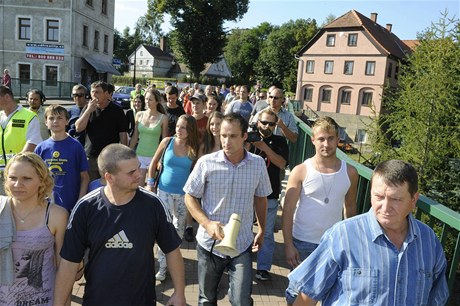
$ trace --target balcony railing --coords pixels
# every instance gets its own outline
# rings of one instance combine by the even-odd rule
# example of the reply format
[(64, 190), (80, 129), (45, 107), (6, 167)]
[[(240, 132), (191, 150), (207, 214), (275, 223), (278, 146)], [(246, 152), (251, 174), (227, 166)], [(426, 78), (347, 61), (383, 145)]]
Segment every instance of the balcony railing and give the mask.
[[(446, 254), (448, 258), (448, 268), (447, 273), (449, 289), (452, 295), (457, 275), (457, 270), (460, 269), (459, 265), (460, 255), (460, 214), (437, 202), (427, 197), (421, 195), (417, 203), (417, 207), (415, 213), (415, 217), (433, 228), (437, 234), (446, 252), (446, 245), (451, 249)], [(298, 139), (295, 144), (289, 143), (290, 154), (289, 158), (291, 170), (296, 165), (301, 163), (306, 159), (312, 157), (315, 153), (315, 149), (311, 141), (312, 129), (300, 119), (296, 117), (299, 133)], [(370, 199), (370, 180), (373, 170), (360, 164), (352, 159), (340, 150), (337, 150), (337, 157), (354, 166), (357, 170), (359, 174), (357, 204), (359, 213), (367, 212), (371, 208)]]

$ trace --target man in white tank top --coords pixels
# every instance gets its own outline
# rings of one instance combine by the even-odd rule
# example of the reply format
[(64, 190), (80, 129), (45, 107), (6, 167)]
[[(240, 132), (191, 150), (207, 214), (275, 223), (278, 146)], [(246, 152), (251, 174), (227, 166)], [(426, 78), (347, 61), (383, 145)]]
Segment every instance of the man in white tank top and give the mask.
[[(344, 217), (348, 218), (356, 214), (356, 199), (358, 176), (357, 170), (352, 166), (347, 164), (336, 157), (336, 152), (339, 141), (338, 131), (340, 126), (330, 117), (317, 119), (313, 126), (312, 142), (315, 147), (316, 152), (313, 157), (294, 167), (288, 181), (283, 209), (282, 222), (286, 259), (289, 265), (294, 268), (302, 262), (316, 248), (323, 233), (329, 228)], [(290, 300), (287, 292), (288, 304)]]

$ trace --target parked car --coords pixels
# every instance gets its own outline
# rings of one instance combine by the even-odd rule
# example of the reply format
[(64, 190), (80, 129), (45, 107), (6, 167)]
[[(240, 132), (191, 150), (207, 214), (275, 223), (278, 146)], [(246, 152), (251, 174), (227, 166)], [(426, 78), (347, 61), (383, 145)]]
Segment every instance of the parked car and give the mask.
[(134, 87), (126, 86), (122, 86), (115, 90), (115, 91), (112, 96), (113, 100), (113, 102), (117, 104), (124, 109), (128, 109), (131, 107), (130, 98), (130, 92), (136, 89)]

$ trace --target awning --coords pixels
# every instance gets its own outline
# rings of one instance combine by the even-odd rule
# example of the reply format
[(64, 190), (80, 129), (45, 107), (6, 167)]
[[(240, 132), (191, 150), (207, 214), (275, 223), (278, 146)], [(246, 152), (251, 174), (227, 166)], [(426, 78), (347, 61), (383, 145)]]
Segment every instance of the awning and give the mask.
[(84, 57), (85, 60), (99, 73), (109, 73), (115, 75), (121, 75), (121, 73), (113, 67), (111, 63), (107, 62), (100, 61), (90, 57)]

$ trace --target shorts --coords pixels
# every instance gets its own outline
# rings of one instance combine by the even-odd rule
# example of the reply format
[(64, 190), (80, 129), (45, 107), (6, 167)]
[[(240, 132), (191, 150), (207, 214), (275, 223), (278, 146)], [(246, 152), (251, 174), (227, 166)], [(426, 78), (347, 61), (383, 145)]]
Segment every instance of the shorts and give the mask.
[(151, 162), (153, 158), (153, 157), (138, 156), (138, 160), (139, 160), (141, 165), (140, 166), (141, 169), (148, 169)]

